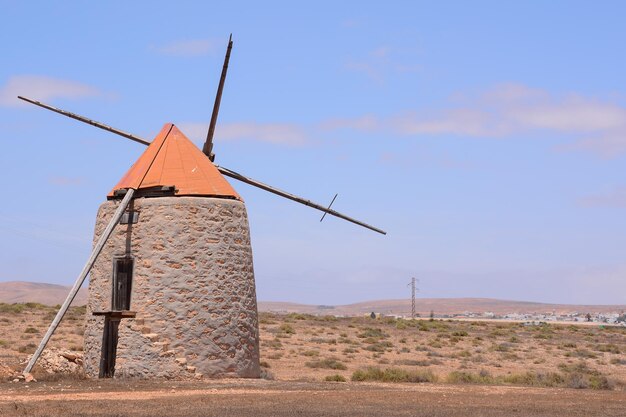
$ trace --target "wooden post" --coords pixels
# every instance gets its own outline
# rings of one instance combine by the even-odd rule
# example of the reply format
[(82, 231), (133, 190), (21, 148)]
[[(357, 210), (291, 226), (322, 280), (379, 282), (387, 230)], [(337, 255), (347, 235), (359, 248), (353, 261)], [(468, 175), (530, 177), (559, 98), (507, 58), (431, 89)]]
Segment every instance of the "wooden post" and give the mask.
[(119, 222), (120, 219), (131, 200), (135, 191), (134, 189), (128, 189), (125, 196), (113, 216), (111, 220), (97, 242), (88, 260), (67, 297), (47, 331), (35, 352), (28, 363), (23, 373), (25, 374), (30, 372), (56, 329), (79, 290), (112, 232), (114, 228)]

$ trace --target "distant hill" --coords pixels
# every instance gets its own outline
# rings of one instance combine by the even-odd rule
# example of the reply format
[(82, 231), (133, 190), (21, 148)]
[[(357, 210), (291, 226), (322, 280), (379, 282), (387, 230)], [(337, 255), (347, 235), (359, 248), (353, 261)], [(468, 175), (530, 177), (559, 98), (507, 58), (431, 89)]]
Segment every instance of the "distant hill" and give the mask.
[[(558, 314), (573, 312), (593, 312), (600, 313), (617, 312), (626, 310), (626, 305), (579, 305), (553, 304), (480, 298), (417, 298), (416, 303), (416, 312), (423, 316), (429, 315), (432, 310), (436, 315), (469, 312), (481, 313), (486, 312), (492, 312), (496, 314), (517, 313), (550, 313), (554, 311)], [(284, 302), (259, 302), (259, 310), (270, 312), (291, 312), (317, 314), (348, 315), (360, 315), (372, 312), (387, 314), (408, 315), (411, 311), (411, 299), (401, 299), (399, 300), (376, 300), (346, 305), (329, 306), (300, 304)]]
[[(62, 304), (69, 293), (71, 287), (54, 284), (15, 281), (9, 282), (0, 282), (0, 302), (9, 303), (14, 303), (35, 302), (48, 305), (53, 305)], [(86, 304), (87, 300), (87, 292), (85, 288), (81, 288), (72, 305), (77, 306)]]
[[(468, 311), (477, 313), (492, 312), (496, 314), (515, 313), (548, 313), (589, 312), (602, 313), (626, 311), (626, 305), (579, 305), (553, 304), (480, 298), (417, 298), (416, 303), (416, 310), (420, 315), (425, 316), (429, 314), (432, 309), (437, 315), (462, 313)], [(378, 313), (404, 315), (410, 314), (411, 308), (411, 301), (407, 298), (397, 300), (375, 300), (345, 305), (313, 305), (284, 302), (268, 302), (260, 301), (258, 305), (259, 311), (270, 312), (295, 312), (299, 313), (343, 315), (349, 316), (367, 314), (373, 311)], [(9, 303), (36, 302), (48, 305), (55, 305), (63, 303), (71, 287), (54, 284), (13, 281), (11, 282), (0, 282), (0, 302)], [(87, 289), (82, 287), (72, 305), (84, 305), (87, 301)]]

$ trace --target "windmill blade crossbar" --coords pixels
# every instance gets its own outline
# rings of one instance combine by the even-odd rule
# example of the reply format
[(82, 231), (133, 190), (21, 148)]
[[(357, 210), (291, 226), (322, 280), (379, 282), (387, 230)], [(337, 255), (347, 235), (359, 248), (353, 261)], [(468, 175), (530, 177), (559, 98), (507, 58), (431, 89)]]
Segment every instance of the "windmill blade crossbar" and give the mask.
[[(256, 187), (299, 203), (361, 226), (381, 234), (386, 235), (385, 231), (345, 215), (341, 213), (311, 201), (281, 190), (250, 178), (231, 170), (221, 166), (215, 165), (218, 170), (224, 175)], [(47, 105), (38, 101), (19, 96), (18, 98), (41, 107), (110, 132), (124, 137), (147, 146), (150, 142), (131, 134), (76, 114)]]

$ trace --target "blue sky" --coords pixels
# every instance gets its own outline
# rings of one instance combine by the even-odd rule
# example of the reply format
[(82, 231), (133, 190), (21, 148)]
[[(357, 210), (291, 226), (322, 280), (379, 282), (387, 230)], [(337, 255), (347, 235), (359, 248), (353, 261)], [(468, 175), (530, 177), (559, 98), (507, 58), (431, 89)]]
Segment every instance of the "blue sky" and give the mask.
[(0, 158), (4, 195), (0, 209), (0, 281), (23, 280), (71, 284), (89, 255), (96, 208), (145, 147), (14, 99), (20, 93), (151, 139), (166, 122), (173, 122), (200, 145), (209, 120), (228, 35), (233, 32), (234, 46), (216, 133), (216, 163), (323, 204), (339, 193), (334, 208), (389, 231), (385, 237), (331, 217), (320, 223), (318, 212), (232, 180), (246, 202), (250, 221), (259, 299), (336, 304), (372, 299), (408, 297), (411, 276), (419, 277), (421, 297), (485, 297), (570, 303), (626, 303), (626, 60), (620, 50), (626, 35), (624, 2), (529, 1), (419, 2), (219, 2), (209, 5), (198, 2), (113, 2), (95, 6), (80, 2), (56, 4), (3, 1), (2, 62), (0, 69)]

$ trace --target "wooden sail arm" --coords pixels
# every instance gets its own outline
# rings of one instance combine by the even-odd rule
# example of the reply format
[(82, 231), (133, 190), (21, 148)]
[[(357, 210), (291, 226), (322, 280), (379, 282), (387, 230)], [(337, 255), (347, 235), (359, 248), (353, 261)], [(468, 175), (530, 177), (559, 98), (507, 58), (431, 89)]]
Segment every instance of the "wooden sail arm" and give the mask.
[(216, 165), (216, 168), (223, 174), (227, 176), (256, 187), (299, 203), (331, 215), (345, 220), (366, 228), (384, 235), (386, 235), (386, 232), (373, 226), (345, 215), (332, 209), (323, 206), (319, 204), (295, 195), (281, 190), (248, 177), (224, 167)]
[(207, 137), (202, 149), (203, 153), (213, 162), (215, 158), (215, 154), (212, 152), (213, 146), (213, 139), (219, 111), (223, 89), (227, 73), (230, 56), (233, 43), (231, 34), (230, 36), (226, 54), (215, 100), (210, 123), (207, 135)]
[[(223, 174), (227, 176), (256, 187), (299, 203), (366, 228), (381, 234), (386, 235), (385, 231), (345, 215), (334, 210), (329, 207), (328, 208), (314, 202), (284, 191), (250, 178), (224, 167), (215, 165), (218, 170)], [(82, 116), (59, 109), (25, 97), (18, 96), (20, 99), (74, 119), (127, 138), (139, 143), (146, 145), (150, 145), (150, 142), (125, 132)]]

